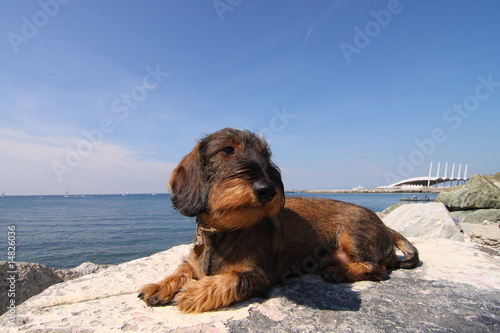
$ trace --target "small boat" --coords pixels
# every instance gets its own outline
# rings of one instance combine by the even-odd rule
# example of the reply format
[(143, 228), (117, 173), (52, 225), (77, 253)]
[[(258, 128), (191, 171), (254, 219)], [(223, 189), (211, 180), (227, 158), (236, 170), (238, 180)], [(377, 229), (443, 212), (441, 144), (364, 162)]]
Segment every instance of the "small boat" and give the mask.
[(68, 188), (65, 195), (64, 196), (65, 198), (69, 198), (74, 196), (70, 194), (69, 191), (69, 186)]
[(430, 201), (430, 198), (428, 196), (424, 196), (421, 198), (416, 197), (418, 196), (411, 196), (413, 197), (403, 198), (399, 200), (402, 201), (406, 201), (417, 202), (426, 201)]
[(5, 198), (6, 196), (4, 192), (2, 190), (2, 195), (1, 193), (0, 198)]

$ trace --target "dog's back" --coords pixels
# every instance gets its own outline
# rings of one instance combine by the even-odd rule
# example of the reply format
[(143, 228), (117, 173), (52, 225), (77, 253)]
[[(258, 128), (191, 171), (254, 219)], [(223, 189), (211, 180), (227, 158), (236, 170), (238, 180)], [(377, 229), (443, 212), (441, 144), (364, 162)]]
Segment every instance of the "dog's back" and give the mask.
[[(364, 272), (358, 276), (353, 272), (327, 277), (336, 280), (381, 280), (386, 278), (385, 270), (393, 267), (414, 268), (418, 263), (418, 251), (403, 236), (384, 225), (378, 216), (371, 210), (352, 204), (334, 200), (308, 197), (296, 197), (288, 196), (286, 200), (285, 206), (278, 216), (280, 221), (281, 231), (284, 240), (279, 254), (281, 266), (276, 268), (275, 279), (284, 280), (291, 276), (322, 271), (327, 267), (332, 266), (342, 267), (354, 263), (368, 263), (375, 266), (372, 274)], [(406, 260), (399, 264), (395, 251), (395, 246), (403, 250)]]

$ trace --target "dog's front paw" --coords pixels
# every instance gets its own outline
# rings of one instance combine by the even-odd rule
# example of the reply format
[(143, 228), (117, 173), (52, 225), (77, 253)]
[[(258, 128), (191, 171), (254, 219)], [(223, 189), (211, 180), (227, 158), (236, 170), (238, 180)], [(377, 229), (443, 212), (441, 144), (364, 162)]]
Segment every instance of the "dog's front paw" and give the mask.
[(171, 288), (167, 285), (163, 285), (152, 283), (153, 284), (148, 284), (144, 286), (140, 289), (138, 297), (143, 300), (146, 304), (151, 306), (160, 305), (165, 305), (171, 302), (174, 296), (176, 291), (172, 292)]
[(192, 282), (185, 285), (182, 291), (178, 293), (174, 301), (181, 311), (188, 313), (197, 312), (203, 312), (213, 310), (214, 306), (210, 304), (207, 290), (202, 290), (200, 282)]
[(237, 295), (235, 290), (227, 280), (212, 276), (213, 277), (205, 277), (198, 281), (192, 281), (183, 286), (183, 290), (178, 293), (174, 301), (178, 306), (181, 311), (188, 313), (196, 313), (214, 310), (219, 308), (228, 306), (232, 303), (237, 300)]

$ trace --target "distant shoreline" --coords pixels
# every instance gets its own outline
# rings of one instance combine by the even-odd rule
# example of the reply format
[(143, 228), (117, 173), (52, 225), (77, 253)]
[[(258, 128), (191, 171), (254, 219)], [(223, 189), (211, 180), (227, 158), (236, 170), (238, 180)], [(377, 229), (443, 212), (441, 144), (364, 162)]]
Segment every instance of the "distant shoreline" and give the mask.
[(377, 188), (373, 189), (356, 189), (352, 190), (344, 189), (322, 190), (289, 190), (284, 192), (289, 193), (325, 193), (329, 194), (336, 193), (439, 193), (449, 191), (454, 188), (446, 187), (440, 188), (429, 188), (407, 189), (381, 189)]
[[(328, 194), (337, 193), (439, 193), (449, 191), (456, 187), (440, 187), (438, 188), (427, 188), (403, 189), (399, 188), (385, 189), (378, 188), (370, 189), (342, 189), (320, 190), (286, 190), (285, 193), (324, 193)], [(73, 194), (69, 195), (61, 194), (45, 194), (41, 195), (31, 194), (19, 194), (7, 195), (4, 197), (0, 197), (0, 199), (11, 197), (37, 197), (40, 199), (48, 197), (60, 197), (65, 196), (68, 198), (91, 198), (95, 196), (124, 196), (122, 197), (142, 195), (143, 196), (156, 196), (160, 197), (172, 194), (168, 192), (162, 192), (160, 193), (132, 193), (122, 194), (118, 193), (98, 194)]]

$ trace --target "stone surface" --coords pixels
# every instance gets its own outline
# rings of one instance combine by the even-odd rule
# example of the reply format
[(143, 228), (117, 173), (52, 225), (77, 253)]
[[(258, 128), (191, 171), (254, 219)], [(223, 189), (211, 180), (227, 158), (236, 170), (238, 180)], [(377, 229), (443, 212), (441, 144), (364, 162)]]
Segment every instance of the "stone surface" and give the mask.
[(493, 222), (500, 222), (500, 209), (478, 209), (480, 210), (458, 211), (450, 212), (450, 216), (454, 219), (460, 222), (467, 223), (472, 223), (481, 224), (486, 221)]
[[(10, 283), (8, 279), (13, 275), (15, 276), (16, 280), (15, 290), (16, 304), (20, 304), (32, 296), (41, 292), (50, 286), (65, 281), (54, 271), (55, 270), (42, 265), (33, 263), (24, 263), (22, 262), (16, 263), (16, 267), (13, 271), (9, 266), (7, 262), (3, 261), (0, 264), (0, 286), (1, 290), (5, 290), (9, 289)], [(8, 297), (7, 293), (3, 292), (0, 295), (0, 310), (3, 314), (7, 309)], [(13, 272), (16, 271), (18, 275), (7, 272)]]
[(314, 276), (306, 276), (290, 284), (274, 287), (267, 299), (255, 298), (222, 310), (199, 314), (181, 314), (175, 306), (148, 307), (137, 298), (137, 290), (142, 284), (160, 280), (173, 271), (190, 249), (189, 245), (179, 246), (152, 256), (111, 267), (104, 271), (55, 285), (17, 307), (15, 326), (10, 326), (9, 312), (0, 317), (0, 326), (4, 332), (99, 332), (122, 331), (166, 332), (393, 332), (500, 332), (500, 270), (499, 257), (484, 252), (479, 245), (445, 239), (409, 238), (420, 251), (421, 266), (411, 270), (397, 270), (392, 272), (389, 280), (381, 282), (365, 282), (334, 284), (325, 283)]
[(392, 211), (401, 206), (407, 204), (403, 202), (401, 202), (396, 204), (395, 204), (388, 207), (381, 212), (386, 215), (387, 215), (391, 213)]
[(496, 173), (485, 177), (487, 178), (487, 179), (493, 182), (496, 186), (500, 188), (500, 172), (496, 172)]
[(500, 189), (496, 182), (496, 178), (478, 175), (473, 175), (466, 184), (449, 192), (441, 192), (436, 199), (436, 202), (443, 202), (450, 211), (480, 209), (500, 209)]
[[(50, 268), (40, 264), (34, 263), (29, 263), (21, 262), (15, 263), (15, 269), (10, 268), (8, 262), (4, 261), (0, 261), (0, 290), (5, 290), (10, 289), (10, 282), (6, 279), (14, 275), (9, 272), (18, 272), (15, 274), (16, 282), (16, 291), (15, 296), (16, 304), (18, 305), (33, 296), (41, 292), (50, 286), (65, 281), (77, 278), (87, 274), (98, 272), (109, 266), (103, 265), (98, 265), (91, 263), (84, 263), (77, 267), (72, 269), (58, 269)], [(0, 295), (0, 314), (2, 314), (7, 310), (8, 294), (3, 291)]]
[(466, 236), (473, 242), (489, 246), (495, 249), (500, 250), (500, 223), (475, 224), (467, 223), (460, 223), (460, 226)]
[(408, 237), (421, 237), (440, 238), (455, 239), (453, 240), (463, 241), (463, 237), (459, 229), (454, 222), (445, 206), (441, 203), (417, 203), (401, 205), (395, 209), (383, 219), (384, 223), (390, 227)]

